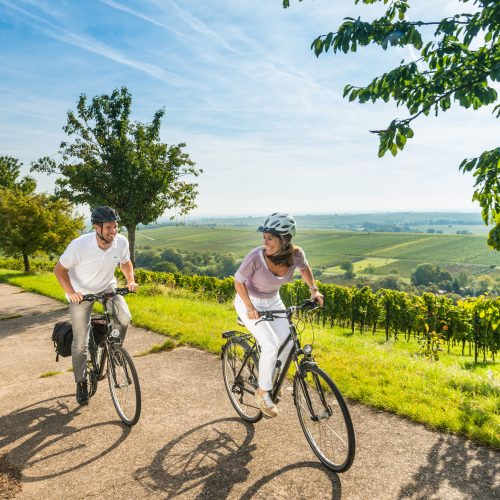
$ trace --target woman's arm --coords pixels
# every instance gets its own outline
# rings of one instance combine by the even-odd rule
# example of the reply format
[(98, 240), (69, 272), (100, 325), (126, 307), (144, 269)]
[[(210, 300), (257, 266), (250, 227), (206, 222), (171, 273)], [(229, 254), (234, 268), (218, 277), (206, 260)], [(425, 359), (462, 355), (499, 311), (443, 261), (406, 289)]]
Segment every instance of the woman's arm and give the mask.
[(311, 300), (316, 300), (323, 307), (323, 299), (324, 299), (323, 295), (319, 292), (318, 288), (315, 284), (314, 278), (310, 267), (306, 266), (304, 269), (300, 270), (301, 275), (304, 282), (308, 285), (311, 292)]
[(248, 319), (253, 319), (255, 320), (260, 318), (258, 311), (254, 307), (250, 299), (247, 288), (245, 283), (239, 282), (235, 280), (234, 283), (235, 288), (238, 294), (241, 298), (246, 306)]

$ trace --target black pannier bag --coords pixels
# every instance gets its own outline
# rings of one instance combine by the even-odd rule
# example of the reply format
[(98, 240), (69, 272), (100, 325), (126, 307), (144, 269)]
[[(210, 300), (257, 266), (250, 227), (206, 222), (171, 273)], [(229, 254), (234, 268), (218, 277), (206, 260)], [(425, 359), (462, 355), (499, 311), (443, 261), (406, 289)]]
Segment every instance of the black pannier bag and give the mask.
[(107, 335), (107, 324), (105, 319), (100, 317), (95, 317), (91, 319), (91, 327), (96, 345), (103, 345)]
[(73, 339), (73, 335), (71, 323), (68, 321), (63, 321), (55, 324), (52, 335), (52, 341), (53, 341), (56, 353), (56, 361), (60, 360), (58, 356), (67, 357), (71, 355), (71, 348)]

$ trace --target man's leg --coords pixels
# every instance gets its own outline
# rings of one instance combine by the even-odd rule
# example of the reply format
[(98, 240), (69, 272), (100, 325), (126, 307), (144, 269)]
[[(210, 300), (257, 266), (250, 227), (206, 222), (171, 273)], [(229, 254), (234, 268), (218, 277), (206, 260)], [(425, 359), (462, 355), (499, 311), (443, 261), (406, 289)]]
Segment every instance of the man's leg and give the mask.
[(120, 295), (113, 296), (111, 307), (112, 307), (111, 311), (115, 318), (116, 322), (116, 326), (120, 332), (120, 339), (123, 341), (125, 338), (127, 331), (129, 325), (131, 320), (131, 316), (129, 308), (124, 297)]
[(72, 358), (74, 377), (77, 383), (86, 381), (86, 366), (87, 360), (90, 325), (90, 320), (93, 302), (84, 302), (80, 303), (70, 303), (70, 315), (73, 333), (72, 354)]

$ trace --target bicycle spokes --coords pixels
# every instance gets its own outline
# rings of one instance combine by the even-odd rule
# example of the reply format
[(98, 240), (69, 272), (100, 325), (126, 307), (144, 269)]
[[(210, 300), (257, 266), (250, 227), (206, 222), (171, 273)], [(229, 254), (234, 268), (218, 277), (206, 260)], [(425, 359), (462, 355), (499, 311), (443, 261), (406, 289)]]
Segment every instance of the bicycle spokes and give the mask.
[(337, 388), (328, 375), (316, 366), (312, 365), (297, 373), (294, 382), (294, 393), (295, 403), (300, 422), (306, 437), (314, 452), (325, 465), (332, 470), (339, 472), (347, 470), (352, 463), (354, 456), (355, 439), (351, 420), (346, 404)]

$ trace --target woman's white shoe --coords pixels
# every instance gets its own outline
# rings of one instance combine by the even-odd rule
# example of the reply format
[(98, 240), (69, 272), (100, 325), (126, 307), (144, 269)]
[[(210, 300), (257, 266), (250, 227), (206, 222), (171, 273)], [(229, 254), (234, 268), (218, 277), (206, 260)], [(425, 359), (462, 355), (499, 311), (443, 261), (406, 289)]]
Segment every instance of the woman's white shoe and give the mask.
[(257, 393), (256, 391), (255, 396), (256, 402), (263, 413), (270, 418), (278, 416), (278, 411), (269, 394), (269, 392), (265, 392), (262, 394)]

